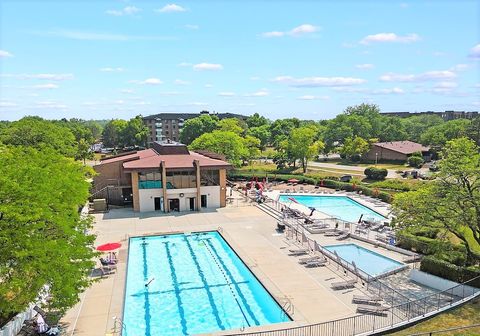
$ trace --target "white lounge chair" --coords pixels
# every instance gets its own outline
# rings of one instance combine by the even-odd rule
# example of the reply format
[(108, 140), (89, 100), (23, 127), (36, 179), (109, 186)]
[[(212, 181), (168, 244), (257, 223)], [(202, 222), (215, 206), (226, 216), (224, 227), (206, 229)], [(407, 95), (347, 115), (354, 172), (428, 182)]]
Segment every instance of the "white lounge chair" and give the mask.
[(357, 282), (357, 280), (345, 280), (347, 281), (336, 282), (331, 284), (331, 287), (334, 289), (340, 289), (353, 288)]
[(391, 308), (388, 306), (380, 306), (382, 305), (377, 306), (365, 305), (361, 305), (357, 307), (357, 312), (362, 313), (380, 315), (386, 315), (386, 311)]
[(308, 262), (303, 265), (306, 267), (316, 267), (325, 266), (327, 262), (327, 260), (325, 259), (321, 260), (321, 259), (317, 260), (316, 260)]
[(361, 303), (369, 305), (380, 305), (380, 303), (383, 299), (380, 297), (365, 296), (359, 295), (354, 295), (352, 301), (354, 303)]
[(310, 251), (307, 249), (299, 248), (301, 249), (289, 249), (289, 254), (292, 255), (303, 255), (308, 253)]
[(298, 262), (301, 264), (306, 264), (310, 262), (319, 261), (325, 260), (325, 258), (321, 256), (310, 256), (312, 257), (308, 257), (300, 258)]

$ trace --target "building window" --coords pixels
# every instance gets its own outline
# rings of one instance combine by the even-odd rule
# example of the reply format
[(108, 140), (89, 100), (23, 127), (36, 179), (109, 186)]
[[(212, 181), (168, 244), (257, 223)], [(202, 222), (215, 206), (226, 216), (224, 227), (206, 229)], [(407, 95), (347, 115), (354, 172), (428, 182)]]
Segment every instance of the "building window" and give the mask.
[(161, 175), (161, 173), (159, 172), (143, 173), (141, 172), (137, 175), (139, 175), (139, 189), (157, 189), (162, 188)]
[(206, 208), (208, 206), (207, 201), (207, 195), (201, 195), (201, 206), (202, 208)]
[(219, 171), (217, 170), (204, 170), (200, 172), (201, 178), (201, 186), (219, 186), (220, 184), (219, 175)]
[(195, 171), (191, 171), (176, 171), (172, 172), (172, 171), (166, 173), (167, 181), (167, 188), (181, 189), (184, 188), (196, 188), (196, 178)]

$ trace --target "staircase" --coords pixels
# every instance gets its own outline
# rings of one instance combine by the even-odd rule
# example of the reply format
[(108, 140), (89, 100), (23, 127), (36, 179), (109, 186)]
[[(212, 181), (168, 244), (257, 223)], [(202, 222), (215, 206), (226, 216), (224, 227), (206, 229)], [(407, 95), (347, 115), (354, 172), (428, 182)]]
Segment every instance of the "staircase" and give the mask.
[(274, 209), (267, 204), (269, 203), (259, 203), (261, 204), (257, 204), (256, 207), (263, 211), (272, 217), (277, 220), (281, 220), (283, 217), (281, 212)]

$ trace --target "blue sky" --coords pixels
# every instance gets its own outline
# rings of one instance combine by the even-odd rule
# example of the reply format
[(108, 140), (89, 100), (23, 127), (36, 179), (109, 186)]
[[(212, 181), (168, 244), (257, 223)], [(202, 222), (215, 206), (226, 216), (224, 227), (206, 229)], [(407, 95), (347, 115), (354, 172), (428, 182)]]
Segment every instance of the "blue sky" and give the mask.
[(198, 112), (202, 110), (247, 114), (260, 113), (272, 119), (290, 117), (306, 119), (329, 119), (342, 112), (347, 106), (365, 102), (378, 104), (383, 111), (480, 110), (479, 62), (480, 58), (479, 15), (480, 6), (478, 1), (219, 1), (172, 2), (154, 1), (25, 1), (1, 0), (0, 8), (0, 119), (15, 120), (27, 115), (37, 115), (47, 118), (125, 118), (162, 112)]

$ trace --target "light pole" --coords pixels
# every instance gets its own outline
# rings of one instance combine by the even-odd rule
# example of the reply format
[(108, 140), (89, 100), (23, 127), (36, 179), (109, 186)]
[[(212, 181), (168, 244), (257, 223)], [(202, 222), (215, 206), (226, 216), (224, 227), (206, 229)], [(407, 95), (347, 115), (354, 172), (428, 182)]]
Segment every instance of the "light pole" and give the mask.
[(375, 166), (377, 166), (378, 162), (378, 152), (376, 152), (375, 155)]

